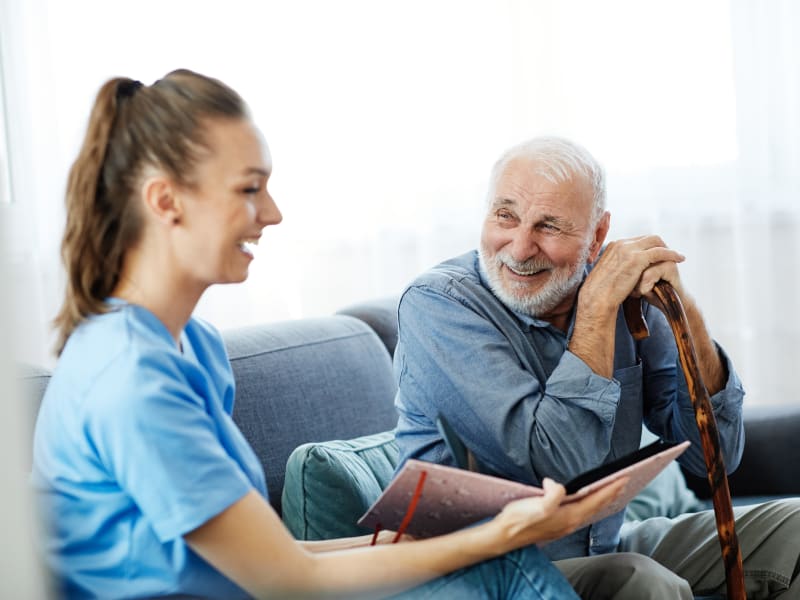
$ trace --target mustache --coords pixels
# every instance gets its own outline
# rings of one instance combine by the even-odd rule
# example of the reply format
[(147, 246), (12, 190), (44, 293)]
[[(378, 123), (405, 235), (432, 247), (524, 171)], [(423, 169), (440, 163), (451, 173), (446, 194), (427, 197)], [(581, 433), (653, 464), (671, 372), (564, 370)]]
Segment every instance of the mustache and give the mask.
[(494, 261), (497, 267), (504, 265), (520, 273), (532, 273), (548, 269), (553, 269), (554, 265), (551, 261), (544, 257), (535, 257), (522, 261), (518, 261), (505, 254), (499, 253), (494, 257)]

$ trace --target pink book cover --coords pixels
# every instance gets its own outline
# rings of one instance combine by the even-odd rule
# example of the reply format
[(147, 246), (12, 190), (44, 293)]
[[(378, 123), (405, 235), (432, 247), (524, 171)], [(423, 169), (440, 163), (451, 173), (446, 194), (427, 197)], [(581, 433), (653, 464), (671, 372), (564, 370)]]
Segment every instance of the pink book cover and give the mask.
[[(506, 504), (514, 500), (543, 494), (542, 489), (493, 476), (410, 458), (378, 499), (358, 521), (359, 525), (372, 529), (377, 526), (382, 529), (397, 530), (406, 514), (423, 472), (425, 477), (415, 510), (405, 532), (419, 538), (432, 537), (459, 529), (498, 514)], [(626, 475), (630, 477), (618, 499), (596, 512), (586, 525), (593, 523), (621, 510), (673, 460), (686, 450), (691, 442), (685, 441), (624, 467), (578, 489), (564, 498), (563, 503), (573, 502)]]

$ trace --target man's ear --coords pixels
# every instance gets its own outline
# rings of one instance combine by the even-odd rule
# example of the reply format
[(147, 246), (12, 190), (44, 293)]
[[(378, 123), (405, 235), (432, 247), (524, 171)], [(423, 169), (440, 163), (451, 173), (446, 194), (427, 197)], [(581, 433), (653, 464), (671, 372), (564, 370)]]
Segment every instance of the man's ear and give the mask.
[(610, 213), (606, 210), (599, 220), (594, 232), (592, 241), (590, 245), (590, 252), (586, 263), (591, 264), (595, 262), (602, 248), (610, 227)]
[(183, 206), (175, 185), (170, 179), (163, 175), (158, 174), (149, 176), (144, 182), (142, 188), (143, 199), (147, 210), (159, 221), (166, 224), (178, 224), (183, 216)]

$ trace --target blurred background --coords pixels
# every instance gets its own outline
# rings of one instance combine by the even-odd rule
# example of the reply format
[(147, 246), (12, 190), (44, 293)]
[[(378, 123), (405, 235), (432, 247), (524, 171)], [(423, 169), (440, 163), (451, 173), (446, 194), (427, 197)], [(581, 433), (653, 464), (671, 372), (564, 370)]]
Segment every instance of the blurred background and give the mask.
[(750, 403), (796, 403), (792, 372), (800, 362), (800, 325), (790, 317), (798, 297), (800, 201), (800, 4), (789, 0), (710, 0), (698, 1), (586, 0), (277, 0), (209, 2), (194, 0), (0, 0), (0, 60), (4, 123), (0, 123), (0, 220), (5, 236), (3, 294), (12, 317), (4, 332), (18, 360), (53, 366), (51, 322), (60, 303), (64, 280), (59, 258), (66, 174), (77, 151), (95, 93), (107, 78), (124, 74), (149, 84), (176, 67), (190, 68), (222, 79), (245, 96), (271, 148), (275, 166), (270, 188), (284, 214), (284, 223), (266, 231), (246, 284), (210, 289), (197, 311), (222, 329), (250, 323), (329, 314), (351, 302), (398, 293), (418, 272), (477, 245), (489, 169), (504, 148), (535, 134), (562, 134), (583, 144), (608, 168), (612, 238), (656, 232), (688, 258), (681, 271), (716, 337), (731, 354), (743, 378)]

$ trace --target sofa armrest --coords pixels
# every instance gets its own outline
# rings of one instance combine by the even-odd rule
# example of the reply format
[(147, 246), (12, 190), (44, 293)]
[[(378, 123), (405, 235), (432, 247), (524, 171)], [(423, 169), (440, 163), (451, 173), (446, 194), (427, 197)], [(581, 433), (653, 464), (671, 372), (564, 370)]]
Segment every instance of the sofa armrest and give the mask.
[[(794, 495), (800, 495), (800, 445), (797, 441), (800, 430), (800, 405), (764, 405), (744, 406), (745, 448), (739, 467), (729, 478), (732, 498), (750, 497), (766, 497)], [(705, 479), (685, 473), (689, 487), (695, 491), (700, 498), (710, 498), (709, 486)]]

